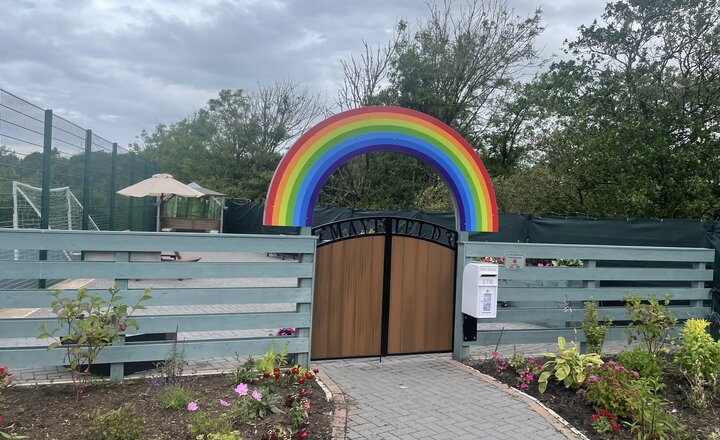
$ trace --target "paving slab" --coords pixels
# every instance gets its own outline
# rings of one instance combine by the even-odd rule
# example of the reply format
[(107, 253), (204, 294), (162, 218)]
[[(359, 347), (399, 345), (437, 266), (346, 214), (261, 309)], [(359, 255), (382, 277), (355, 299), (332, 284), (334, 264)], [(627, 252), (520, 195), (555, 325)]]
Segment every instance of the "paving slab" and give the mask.
[(509, 394), (477, 377), (458, 364), (451, 362), (447, 354), (432, 354), (373, 358), (318, 361), (318, 365), (344, 391), (347, 402), (347, 439), (466, 439), (470, 440), (489, 439), (560, 440), (573, 437), (558, 431), (555, 426), (531, 408), (525, 400)]

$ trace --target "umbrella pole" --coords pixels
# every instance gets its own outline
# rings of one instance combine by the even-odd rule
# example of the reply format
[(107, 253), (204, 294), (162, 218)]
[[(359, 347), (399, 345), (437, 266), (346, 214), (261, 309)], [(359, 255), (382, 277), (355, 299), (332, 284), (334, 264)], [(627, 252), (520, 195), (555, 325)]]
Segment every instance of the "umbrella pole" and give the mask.
[(160, 232), (161, 222), (161, 212), (162, 212), (161, 208), (162, 198), (162, 193), (157, 199), (157, 213), (156, 228), (156, 232)]

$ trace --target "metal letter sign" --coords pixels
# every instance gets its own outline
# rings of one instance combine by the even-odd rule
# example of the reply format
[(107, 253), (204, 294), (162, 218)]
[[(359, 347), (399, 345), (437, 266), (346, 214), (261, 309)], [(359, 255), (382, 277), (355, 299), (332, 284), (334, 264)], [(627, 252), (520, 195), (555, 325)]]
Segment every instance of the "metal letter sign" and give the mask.
[(507, 269), (524, 269), (526, 264), (525, 261), (525, 255), (519, 255), (505, 255), (504, 260), (504, 267)]

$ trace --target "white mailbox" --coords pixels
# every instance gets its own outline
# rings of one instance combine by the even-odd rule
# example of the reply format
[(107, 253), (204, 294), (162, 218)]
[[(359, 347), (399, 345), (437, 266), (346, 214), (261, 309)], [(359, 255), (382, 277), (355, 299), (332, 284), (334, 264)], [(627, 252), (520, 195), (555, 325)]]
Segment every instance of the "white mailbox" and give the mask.
[(497, 313), (497, 301), (499, 269), (497, 264), (489, 263), (471, 263), (464, 267), (463, 275), (462, 298), (462, 313), (478, 318), (495, 318)]

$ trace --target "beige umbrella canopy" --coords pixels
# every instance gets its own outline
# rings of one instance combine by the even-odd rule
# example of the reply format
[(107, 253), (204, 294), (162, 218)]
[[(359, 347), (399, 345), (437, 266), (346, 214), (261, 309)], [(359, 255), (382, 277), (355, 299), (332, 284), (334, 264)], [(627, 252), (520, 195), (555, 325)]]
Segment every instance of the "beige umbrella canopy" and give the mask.
[(157, 197), (157, 219), (156, 230), (160, 231), (161, 209), (164, 195), (176, 195), (184, 197), (200, 197), (205, 194), (183, 183), (176, 180), (169, 174), (155, 174), (152, 177), (117, 191), (118, 194), (130, 197), (138, 197), (153, 196)]

